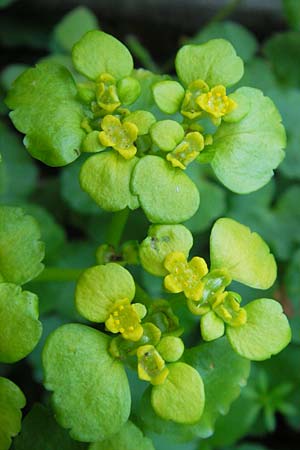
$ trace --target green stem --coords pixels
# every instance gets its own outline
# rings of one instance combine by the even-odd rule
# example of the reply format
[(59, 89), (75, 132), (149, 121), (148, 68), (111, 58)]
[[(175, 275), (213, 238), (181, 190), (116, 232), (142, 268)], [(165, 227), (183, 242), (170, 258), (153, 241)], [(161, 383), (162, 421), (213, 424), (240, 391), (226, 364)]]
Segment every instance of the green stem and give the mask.
[(242, 0), (230, 0), (227, 4), (218, 11), (207, 24), (206, 26), (210, 25), (214, 23), (220, 22), (222, 21), (232, 14), (232, 13), (236, 8), (241, 1)]
[(42, 282), (47, 281), (53, 281), (62, 282), (71, 281), (75, 281), (77, 280), (84, 269), (65, 268), (49, 267), (48, 267), (44, 269), (44, 270), (34, 281)]
[(114, 213), (108, 230), (106, 242), (110, 245), (114, 247), (116, 249), (118, 248), (122, 237), (123, 232), (127, 222), (129, 214), (129, 208), (124, 208), (126, 209)]
[(148, 50), (144, 47), (136, 37), (132, 35), (129, 35), (126, 39), (126, 43), (130, 50), (133, 55), (137, 58), (144, 68), (148, 70), (156, 73), (160, 73), (159, 67), (157, 66)]

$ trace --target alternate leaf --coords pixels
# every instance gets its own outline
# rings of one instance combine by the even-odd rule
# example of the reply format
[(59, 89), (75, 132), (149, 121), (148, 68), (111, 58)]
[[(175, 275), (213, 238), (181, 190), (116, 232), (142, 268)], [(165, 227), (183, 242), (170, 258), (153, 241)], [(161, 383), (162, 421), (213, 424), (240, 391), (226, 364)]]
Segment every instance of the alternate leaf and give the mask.
[(273, 355), (279, 353), (283, 348), (287, 346), (291, 339), (291, 332), (287, 318), (283, 313), (282, 307), (278, 302), (271, 299), (262, 298), (253, 301), (246, 305), (245, 309), (247, 313), (247, 322), (243, 325), (239, 327), (227, 327), (226, 332), (228, 338), (234, 350), (242, 356), (251, 360), (259, 361), (267, 359)]
[(164, 260), (169, 253), (176, 251), (184, 253), (186, 257), (187, 257), (193, 244), (193, 239), (192, 235), (188, 229), (182, 225), (151, 225), (148, 231), (148, 236), (141, 244), (139, 248), (139, 254), (142, 266), (149, 272), (154, 275), (163, 276), (167, 275), (168, 271), (164, 268)]
[(71, 52), (73, 45), (87, 32), (98, 28), (98, 22), (96, 16), (87, 8), (83, 6), (79, 6), (79, 7), (72, 9), (69, 13), (65, 15), (59, 23), (55, 26), (54, 30), (54, 34), (55, 44), (59, 46), (63, 50), (67, 52)]
[(18, 434), (21, 428), (21, 409), (25, 406), (26, 402), (25, 396), (19, 388), (11, 381), (0, 376), (0, 446), (1, 450), (8, 450), (11, 446), (11, 438)]
[(23, 421), (21, 433), (14, 439), (14, 450), (52, 450), (56, 449), (63, 450), (85, 450), (86, 446), (83, 444), (75, 441), (71, 439), (67, 431), (61, 428), (58, 424), (49, 410), (48, 410), (41, 404), (36, 403), (32, 408)]
[(40, 240), (40, 231), (37, 222), (30, 216), (25, 214), (21, 208), (6, 206), (0, 206), (0, 280), (10, 282), (17, 284), (24, 284), (37, 276), (43, 269), (43, 265), (41, 262), (44, 256), (44, 245)]
[(135, 424), (128, 420), (125, 424), (117, 434), (113, 436), (109, 439), (99, 442), (92, 443), (87, 450), (131, 450), (135, 449), (142, 450), (155, 450), (151, 441), (148, 437), (145, 437), (139, 428)]
[(242, 58), (244, 62), (250, 61), (253, 57), (258, 47), (257, 41), (255, 37), (247, 28), (242, 26), (241, 24), (230, 21), (221, 22), (217, 21), (206, 26), (191, 39), (188, 43), (195, 44), (202, 44), (212, 39), (220, 38), (225, 39), (230, 42), (235, 49), (238, 55)]
[(82, 107), (76, 98), (77, 90), (73, 78), (67, 69), (57, 64), (44, 62), (23, 72), (13, 84), (6, 99), (6, 103), (12, 111), (10, 116), (16, 128), (26, 135), (24, 143), (31, 155), (36, 158), (51, 166), (63, 166), (75, 160), (80, 154), (80, 145), (85, 134), (80, 125), (84, 116)]
[(15, 362), (25, 357), (34, 349), (40, 338), (42, 331), (42, 325), (38, 318), (38, 297), (33, 293), (26, 291), (22, 291), (20, 287), (10, 283), (0, 283), (0, 361), (8, 363)]
[(250, 370), (250, 362), (236, 354), (230, 346), (225, 337), (206, 344), (201, 344), (185, 351), (184, 360), (198, 370), (203, 380), (205, 387), (205, 406), (202, 418), (193, 428), (195, 432), (199, 437), (206, 438), (213, 433), (215, 421), (220, 414), (224, 415), (228, 413), (231, 403), (240, 395), (241, 387), (245, 386)]
[(117, 79), (117, 80), (130, 75), (133, 69), (133, 61), (130, 53), (128, 50), (122, 43), (112, 36), (101, 31), (95, 30), (87, 32), (73, 48), (72, 55), (74, 65), (77, 70), (88, 78), (94, 80), (103, 73), (108, 73)]
[(252, 231), (247, 227), (231, 219), (225, 218), (221, 218), (216, 222), (211, 232), (210, 245), (211, 269), (226, 269), (233, 280), (238, 281), (251, 287), (259, 289), (267, 289), (272, 286), (276, 278), (277, 272), (276, 262), (268, 246), (258, 234)]
[(281, 123), (281, 118), (274, 104), (268, 97), (264, 97), (261, 91), (251, 88), (239, 88), (236, 93), (246, 96), (250, 103), (250, 108), (248, 113), (243, 119), (236, 123), (222, 123), (214, 135), (214, 140), (210, 150), (215, 153), (211, 165), (216, 175), (223, 184), (232, 191), (239, 193), (248, 193), (256, 190), (262, 187), (270, 180), (273, 175), (273, 171), (279, 164), (282, 160), (284, 156), (283, 150), (286, 144), (286, 138), (284, 128)]
[(138, 196), (141, 205), (148, 219), (152, 222), (166, 224), (180, 223), (190, 218), (198, 209), (200, 200), (198, 191), (195, 185), (181, 169), (174, 168), (165, 160), (157, 156), (148, 155), (142, 158), (135, 167), (132, 178), (131, 186), (134, 194)]
[(80, 182), (82, 189), (90, 195), (90, 196), (99, 206), (108, 211), (118, 211), (128, 207), (135, 210), (138, 206), (138, 199), (130, 190), (130, 184), (132, 173), (139, 159), (135, 157), (129, 160), (125, 159), (115, 151), (109, 151), (89, 157), (83, 165), (80, 174)]
[(132, 300), (135, 294), (135, 286), (133, 278), (128, 271), (121, 266), (115, 263), (109, 263), (105, 265), (94, 266), (85, 270), (78, 280), (75, 297), (76, 306), (80, 314), (87, 319), (96, 322), (105, 322), (115, 302), (125, 299)]
[(151, 397), (151, 403), (156, 413), (165, 420), (170, 420), (177, 423), (186, 424), (193, 423), (199, 420), (202, 414), (204, 408), (205, 398), (203, 381), (201, 377), (195, 369), (187, 364), (179, 362), (168, 365), (169, 372), (168, 376), (163, 384), (157, 385), (152, 388)]
[(206, 43), (201, 45), (186, 45), (181, 48), (177, 54), (175, 64), (177, 73), (182, 82), (187, 85), (193, 81), (199, 79), (203, 80), (211, 87), (218, 85), (231, 86), (239, 81), (243, 74), (243, 61), (237, 56), (234, 48), (229, 42), (223, 39), (213, 39)]
[(86, 442), (94, 442), (106, 439), (119, 431), (123, 424), (127, 421), (130, 411), (130, 394), (128, 382), (125, 371), (121, 363), (111, 357), (107, 350), (109, 343), (109, 337), (95, 329), (79, 324), (67, 324), (59, 328), (48, 337), (43, 352), (43, 364), (45, 372), (45, 388), (53, 392), (52, 403), (57, 421), (62, 427), (70, 430), (70, 435), (73, 439)]

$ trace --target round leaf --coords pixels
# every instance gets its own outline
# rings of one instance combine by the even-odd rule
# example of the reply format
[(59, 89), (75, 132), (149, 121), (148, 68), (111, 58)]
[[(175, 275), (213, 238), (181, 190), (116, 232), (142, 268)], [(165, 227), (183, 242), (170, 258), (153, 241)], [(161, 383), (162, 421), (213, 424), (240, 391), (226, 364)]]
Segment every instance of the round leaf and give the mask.
[(0, 377), (0, 446), (1, 450), (7, 450), (11, 448), (11, 438), (18, 434), (21, 428), (21, 409), (25, 406), (26, 400), (21, 390), (12, 382), (6, 378)]
[(258, 234), (252, 231), (247, 227), (231, 219), (221, 218), (214, 225), (211, 233), (210, 242), (211, 269), (226, 269), (232, 279), (254, 288), (261, 289), (267, 289), (272, 286), (276, 278), (277, 272), (276, 262), (268, 246)]
[(140, 203), (148, 219), (152, 222), (166, 224), (180, 223), (190, 218), (198, 209), (200, 200), (199, 193), (196, 187), (186, 174), (182, 173), (181, 169), (174, 168), (165, 160), (157, 156), (149, 155), (141, 159), (136, 166), (132, 178), (132, 190), (139, 198)]
[(130, 183), (132, 172), (139, 158), (133, 158), (129, 160), (125, 159), (115, 151), (107, 151), (107, 152), (95, 155), (89, 158), (83, 165), (80, 174), (80, 182), (82, 189), (90, 195), (90, 196), (99, 206), (108, 211), (118, 211), (128, 207), (135, 210), (138, 206), (137, 197), (130, 192)]
[(155, 450), (152, 443), (150, 439), (144, 436), (140, 429), (129, 420), (121, 429), (117, 434), (113, 436), (109, 439), (99, 442), (93, 443), (89, 446), (88, 450), (131, 450), (135, 449), (142, 450)]
[(122, 43), (112, 36), (101, 31), (96, 30), (87, 32), (73, 48), (72, 57), (74, 65), (77, 70), (88, 78), (94, 80), (103, 73), (108, 73), (117, 79), (125, 77), (129, 75), (133, 69), (133, 61), (129, 51)]
[(0, 279), (17, 284), (23, 284), (36, 277), (43, 269), (41, 262), (44, 256), (44, 245), (40, 240), (40, 231), (37, 222), (30, 216), (25, 214), (21, 208), (5, 206), (0, 206)]
[(161, 150), (166, 151), (172, 151), (176, 146), (180, 142), (181, 142), (184, 137), (184, 130), (182, 126), (178, 122), (171, 120), (165, 120), (157, 122), (153, 125), (150, 131), (151, 136), (153, 141)]
[(43, 352), (43, 362), (45, 373), (45, 388), (53, 392), (52, 403), (55, 413), (56, 419), (61, 426), (70, 430), (70, 434), (73, 439), (86, 442), (93, 442), (105, 439), (118, 432), (122, 426), (127, 421), (130, 411), (130, 392), (127, 377), (123, 366), (108, 354), (109, 337), (99, 331), (80, 324), (68, 324), (60, 327), (48, 337)]
[(123, 123), (129, 122), (133, 123), (137, 126), (138, 130), (138, 135), (144, 135), (148, 133), (150, 128), (155, 122), (156, 120), (153, 114), (147, 111), (140, 110), (130, 113), (129, 115), (124, 118)]
[(201, 333), (203, 340), (207, 341), (211, 341), (219, 338), (224, 335), (225, 328), (223, 320), (216, 315), (213, 311), (210, 311), (204, 315), (201, 319), (200, 323)]
[(40, 339), (42, 331), (42, 325), (38, 320), (38, 297), (33, 293), (26, 291), (22, 291), (20, 287), (10, 283), (0, 283), (0, 361), (8, 363), (16, 362), (29, 354), (34, 348)]
[(250, 107), (250, 102), (247, 97), (240, 92), (235, 92), (231, 94), (230, 93), (229, 98), (235, 102), (236, 102), (237, 106), (233, 111), (223, 117), (223, 121), (231, 123), (238, 122), (242, 119), (248, 114)]
[(75, 300), (78, 311), (82, 316), (91, 321), (96, 322), (105, 322), (114, 303), (126, 298), (130, 301), (134, 298), (135, 292), (135, 286), (133, 278), (128, 271), (121, 266), (115, 263), (108, 263), (110, 264), (96, 266), (89, 268), (83, 272), (78, 281), (76, 289)]
[(193, 239), (192, 235), (188, 229), (182, 225), (151, 225), (148, 231), (148, 236), (141, 244), (139, 248), (139, 254), (142, 266), (149, 272), (154, 275), (160, 276), (164, 276), (168, 273), (163, 264), (166, 257), (169, 253), (176, 251), (184, 253), (186, 257), (187, 257), (193, 244)]
[(185, 91), (181, 84), (175, 81), (169, 80), (165, 80), (167, 81), (162, 81), (155, 84), (152, 89), (153, 93), (154, 99), (158, 107), (164, 112), (168, 114), (172, 114), (176, 113), (179, 109), (184, 97)]
[(165, 420), (170, 420), (177, 423), (187, 424), (197, 422), (201, 417), (204, 407), (205, 400), (204, 387), (202, 379), (196, 370), (192, 367), (184, 363), (179, 362), (168, 365), (169, 371), (168, 376), (164, 383), (153, 387), (151, 395), (151, 403), (156, 413)]
[(74, 81), (69, 71), (61, 65), (45, 62), (27, 70), (14, 82), (6, 100), (7, 104), (13, 111), (10, 116), (16, 128), (26, 135), (24, 143), (31, 155), (36, 158), (51, 166), (63, 166), (75, 160), (80, 154), (80, 147), (85, 134), (81, 126), (81, 122), (84, 116), (82, 105), (76, 100), (77, 90)]
[(273, 170), (277, 167), (284, 157), (284, 150), (286, 143), (286, 138), (284, 128), (281, 122), (281, 118), (274, 104), (268, 97), (264, 97), (261, 91), (251, 88), (241, 88), (236, 91), (236, 94), (242, 94), (249, 100), (250, 106), (249, 112), (243, 119), (236, 123), (230, 123), (222, 122), (215, 134), (211, 150), (215, 154), (211, 164), (216, 175), (223, 184), (232, 191), (239, 193), (248, 193), (256, 190), (262, 187), (270, 180), (273, 175)]
[(237, 55), (232, 45), (227, 41), (223, 39), (214, 39), (202, 45), (186, 45), (181, 48), (177, 54), (175, 62), (177, 74), (182, 81), (186, 85), (198, 79), (204, 80), (210, 87), (218, 85), (230, 86), (238, 82), (243, 75), (243, 61)]
[(251, 360), (259, 361), (267, 359), (273, 355), (279, 353), (283, 348), (287, 346), (291, 339), (291, 332), (287, 318), (283, 313), (282, 307), (278, 302), (271, 299), (262, 298), (253, 301), (245, 306), (247, 313), (247, 322), (243, 325), (239, 327), (232, 327), (228, 326), (226, 332), (228, 338), (234, 350), (240, 355)]

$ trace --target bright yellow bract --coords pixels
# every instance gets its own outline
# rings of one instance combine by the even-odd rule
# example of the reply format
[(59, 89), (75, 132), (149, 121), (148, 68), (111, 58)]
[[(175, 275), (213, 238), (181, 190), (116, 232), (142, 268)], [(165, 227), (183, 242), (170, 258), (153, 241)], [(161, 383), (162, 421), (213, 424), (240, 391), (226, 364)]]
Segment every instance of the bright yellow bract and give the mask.
[(165, 258), (164, 265), (166, 269), (171, 273), (164, 278), (164, 285), (167, 290), (173, 293), (178, 293), (183, 292), (186, 297), (194, 301), (199, 301), (202, 296), (204, 284), (201, 279), (208, 273), (207, 264), (203, 258), (195, 257), (188, 263), (184, 254), (180, 252), (172, 252)]
[(101, 124), (102, 130), (99, 134), (99, 139), (102, 145), (106, 147), (111, 147), (113, 148), (126, 159), (130, 159), (134, 157), (137, 151), (136, 146), (132, 143), (137, 139), (138, 133), (138, 129), (136, 125), (130, 122), (121, 123), (120, 119), (112, 115), (107, 115), (102, 119)]
[(226, 89), (223, 85), (218, 85), (211, 89), (209, 92), (201, 94), (197, 99), (197, 103), (201, 108), (212, 116), (217, 119), (229, 113), (235, 109), (237, 105), (231, 98), (226, 95)]
[(137, 352), (138, 362), (138, 375), (140, 379), (147, 381), (154, 385), (162, 384), (165, 380), (168, 375), (169, 371), (165, 364), (164, 360), (156, 349), (153, 345), (145, 345), (138, 348)]
[(108, 318), (105, 323), (107, 329), (113, 333), (121, 333), (124, 339), (127, 339), (133, 341), (138, 341), (142, 337), (143, 333), (143, 328), (140, 323), (142, 318), (146, 315), (146, 309), (144, 305), (138, 303), (134, 304), (130, 304), (129, 299), (124, 299), (117, 303), (112, 310)]

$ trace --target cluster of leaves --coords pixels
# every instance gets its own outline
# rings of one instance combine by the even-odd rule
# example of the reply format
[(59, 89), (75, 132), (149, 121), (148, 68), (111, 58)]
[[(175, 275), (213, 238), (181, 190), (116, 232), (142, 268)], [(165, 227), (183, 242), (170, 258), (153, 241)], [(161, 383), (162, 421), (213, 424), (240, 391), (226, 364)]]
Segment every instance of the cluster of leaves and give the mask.
[[(280, 301), (288, 288), (289, 301), (298, 309), (299, 252), (291, 259), (296, 244), (297, 214), (290, 216), (291, 205), (297, 203), (298, 185), (288, 188), (273, 206), (274, 185), (241, 197), (224, 191), (219, 182), (237, 194), (255, 191), (266, 184), (283, 157), (285, 135), (276, 106), (255, 87), (261, 87), (278, 105), (288, 133), (288, 148), (295, 127), (296, 87), (282, 87), (264, 61), (253, 58), (257, 45), (253, 37), (241, 27), (228, 22), (206, 28), (176, 54), (176, 79), (141, 69), (134, 70), (131, 54), (118, 40), (100, 31), (85, 32), (98, 26), (95, 18), (82, 7), (65, 18), (55, 29), (52, 47), (56, 53), (20, 75), (6, 98), (14, 125), (26, 135), (24, 143), (31, 155), (50, 166), (68, 166), (60, 170), (60, 187), (54, 177), (44, 180), (42, 187), (37, 189), (37, 170), (13, 134), (1, 123), (2, 155), (1, 175), (2, 201), (24, 208), (1, 206), (1, 308), (4, 312), (0, 348), (0, 361), (12, 363), (28, 355), (40, 339), (41, 325), (37, 316), (37, 293), (39, 297), (44, 333), (39, 345), (29, 358), (36, 381), (42, 381), (52, 393), (52, 411), (37, 404), (24, 419), (22, 432), (14, 441), (14, 449), (45, 448), (45, 432), (49, 448), (77, 449), (164, 448), (172, 435), (172, 448), (197, 448), (210, 448), (231, 445), (251, 430), (275, 429), (275, 412), (284, 414), (295, 427), (299, 398), (294, 398), (299, 376), (292, 378), (279, 368), (297, 366), (296, 347), (254, 369), (247, 387), (240, 392), (249, 377), (250, 360), (263, 360), (282, 350), (290, 340), (290, 329), (279, 302), (264, 297), (257, 299), (254, 289), (270, 291), (276, 277), (276, 263), (264, 241), (240, 222), (259, 232), (269, 243), (279, 261), (292, 260), (286, 273), (279, 271)], [(1, 377), (0, 408), (1, 416), (0, 447), (9, 448), (10, 438), (19, 432), (24, 396), (10, 380)], [(193, 243), (192, 230), (197, 247), (192, 251), (208, 257), (206, 232), (227, 207), (227, 217), (216, 221), (210, 233), (210, 271), (204, 259), (196, 256), (187, 262)], [(67, 243), (65, 233), (56, 220), (80, 229), (88, 241)], [(4, 91), (24, 68), (10, 67), (1, 75)], [(120, 234), (130, 208), (132, 212), (123, 242), (120, 246)], [(292, 318), (293, 340), (299, 342), (297, 314)], [(43, 271), (41, 235), (46, 247), (46, 265), (54, 266)], [(293, 150), (288, 149), (288, 155), (280, 169), (283, 178), (291, 171), (284, 168)], [(243, 63), (228, 41), (232, 42), (247, 64), (243, 79)], [(232, 91), (231, 86), (236, 83), (249, 86)], [(14, 183), (21, 164), (20, 184)], [(74, 71), (69, 53), (73, 46)], [(225, 289), (231, 284), (240, 294)], [(293, 177), (298, 165), (291, 161)], [(259, 427), (263, 413), (266, 425)], [(33, 292), (21, 291), (20, 284)], [(56, 221), (44, 208), (54, 212)], [(110, 223), (111, 212), (118, 212)], [(77, 313), (72, 303), (75, 294)]]

